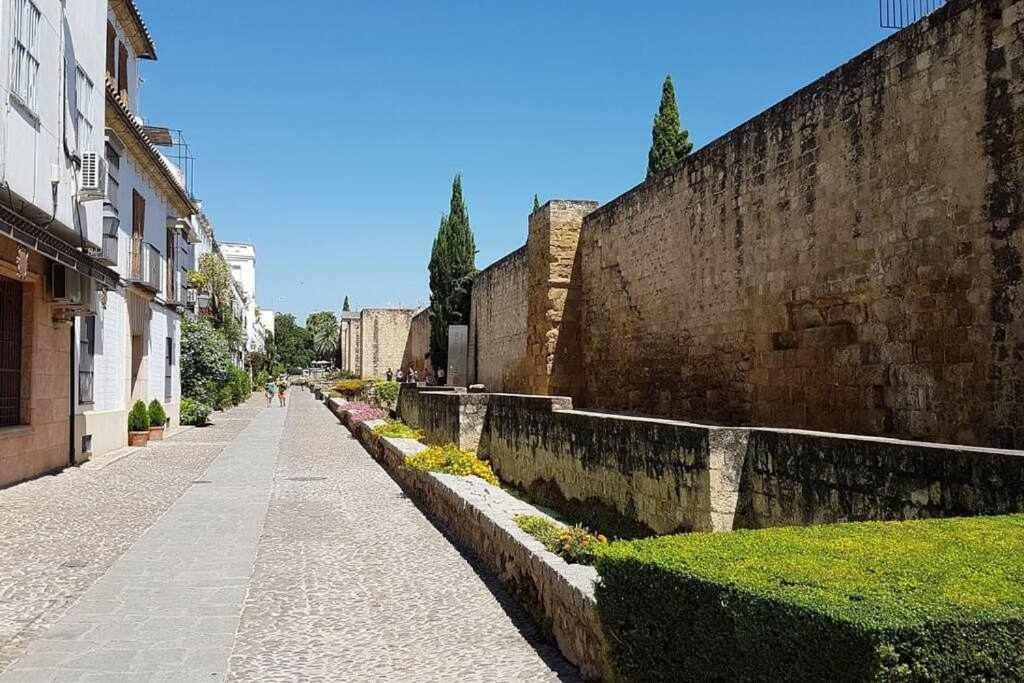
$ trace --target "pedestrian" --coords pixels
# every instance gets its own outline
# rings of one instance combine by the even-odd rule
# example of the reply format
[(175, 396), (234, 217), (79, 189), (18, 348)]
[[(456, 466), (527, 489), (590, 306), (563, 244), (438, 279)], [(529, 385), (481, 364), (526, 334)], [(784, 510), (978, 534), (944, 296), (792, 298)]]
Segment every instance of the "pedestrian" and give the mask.
[(287, 383), (283, 381), (278, 385), (278, 396), (280, 404), (282, 407), (286, 406), (286, 397)]
[(389, 369), (386, 372), (386, 380), (390, 383), (393, 379), (393, 373), (391, 368), (387, 368)]
[(445, 378), (446, 374), (444, 368), (438, 368), (437, 373), (438, 385), (445, 385)]
[(265, 388), (265, 393), (267, 401), (267, 406), (270, 407), (273, 398), (277, 390), (274, 380), (271, 378), (267, 380)]
[(401, 384), (404, 380), (404, 375), (403, 371), (400, 367), (396, 374), (397, 381)]
[(409, 377), (411, 382), (416, 383), (418, 379), (416, 370), (412, 367), (410, 367), (409, 370)]

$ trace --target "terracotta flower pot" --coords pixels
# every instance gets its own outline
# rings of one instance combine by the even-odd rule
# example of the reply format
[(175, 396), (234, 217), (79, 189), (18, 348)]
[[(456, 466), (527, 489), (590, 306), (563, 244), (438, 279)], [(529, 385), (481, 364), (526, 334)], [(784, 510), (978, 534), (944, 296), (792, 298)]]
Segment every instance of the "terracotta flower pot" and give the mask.
[(144, 432), (129, 432), (128, 443), (129, 446), (146, 446), (150, 438), (150, 434), (149, 430)]
[(149, 431), (149, 440), (158, 441), (162, 441), (164, 434), (164, 426), (157, 427), (151, 427)]

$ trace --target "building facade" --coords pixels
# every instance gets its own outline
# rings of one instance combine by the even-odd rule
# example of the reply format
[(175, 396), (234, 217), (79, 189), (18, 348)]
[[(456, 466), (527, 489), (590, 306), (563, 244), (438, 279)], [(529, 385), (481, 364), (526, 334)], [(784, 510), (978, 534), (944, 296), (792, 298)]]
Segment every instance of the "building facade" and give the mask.
[[(224, 258), (230, 267), (233, 278), (240, 288), (245, 302), (245, 320), (246, 352), (264, 351), (268, 329), (265, 324), (267, 318), (258, 306), (256, 296), (256, 251), (254, 245), (242, 243), (221, 243), (221, 248)], [(273, 333), (273, 313), (268, 311), (271, 324), (268, 332)]]
[(8, 0), (0, 17), (0, 102), (0, 283), (0, 487), (74, 463), (72, 428), (74, 409), (71, 379), (75, 353), (74, 320), (97, 310), (102, 292), (118, 286), (118, 275), (89, 256), (102, 247), (103, 203), (91, 176), (83, 187), (83, 159), (103, 146), (103, 44), (94, 37), (103, 33), (107, 4), (96, 0), (68, 3), (54, 1)]
[(105, 217), (103, 243), (94, 255), (119, 275), (119, 285), (105, 292), (95, 314), (79, 317), (76, 323), (76, 367), (72, 389), (77, 403), (73, 443), (80, 459), (127, 445), (127, 413), (135, 401), (161, 401), (168, 416), (170, 427), (178, 426), (181, 400), (179, 354), (181, 317), (186, 305), (185, 286), (188, 271), (194, 269), (194, 245), (199, 239), (196, 218), (199, 210), (185, 187), (183, 172), (162, 154), (154, 142), (161, 130), (144, 127), (139, 111), (139, 61), (156, 59), (156, 49), (135, 4), (130, 0), (109, 0), (105, 25), (105, 136), (102, 151), (106, 164), (106, 199), (102, 208)]
[(384, 379), (388, 370), (396, 372), (401, 368), (409, 337), (412, 321), (417, 311), (413, 309), (382, 309), (364, 309), (358, 312), (342, 311), (340, 315), (339, 336), (337, 351), (339, 369), (352, 372), (366, 379)]

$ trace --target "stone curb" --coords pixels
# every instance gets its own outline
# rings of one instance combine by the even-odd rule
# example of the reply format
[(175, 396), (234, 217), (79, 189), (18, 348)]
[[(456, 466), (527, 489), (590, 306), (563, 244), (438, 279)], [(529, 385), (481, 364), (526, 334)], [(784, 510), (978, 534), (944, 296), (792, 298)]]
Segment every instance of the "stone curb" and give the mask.
[(557, 644), (564, 656), (589, 680), (607, 679), (609, 674), (605, 642), (596, 609), (594, 586), (598, 576), (594, 567), (570, 564), (548, 550), (538, 541), (521, 530), (513, 519), (518, 515), (545, 515), (532, 506), (475, 477), (460, 477), (411, 469), (404, 466), (404, 459), (428, 447), (416, 441), (376, 436), (372, 431), (382, 420), (354, 423), (342, 400), (329, 398), (325, 404), (427, 514), (449, 531), (462, 546), (475, 554), (528, 610), (533, 618)]

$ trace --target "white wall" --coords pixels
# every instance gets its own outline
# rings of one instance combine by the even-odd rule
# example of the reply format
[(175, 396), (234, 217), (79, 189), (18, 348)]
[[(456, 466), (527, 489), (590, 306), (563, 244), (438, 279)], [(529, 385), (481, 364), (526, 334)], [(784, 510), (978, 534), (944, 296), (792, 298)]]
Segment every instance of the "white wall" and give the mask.
[[(54, 212), (53, 179), (58, 180), (55, 221), (49, 228), (57, 235), (76, 244), (80, 238), (93, 247), (98, 246), (102, 235), (101, 201), (75, 202), (78, 174), (64, 149), (65, 143), (75, 155), (85, 151), (101, 151), (103, 142), (105, 45), (106, 2), (98, 0), (80, 0), (64, 4), (59, 0), (34, 0), (42, 15), (36, 56), (40, 63), (36, 91), (36, 104), (33, 110), (20, 104), (11, 95), (11, 65), (12, 51), (11, 0), (1, 2), (0, 26), (3, 39), (0, 49), (0, 181), (8, 182), (13, 193), (32, 205), (48, 218)], [(76, 63), (93, 82), (91, 102), (85, 108), (93, 126), (91, 136), (78, 137), (76, 106)]]

